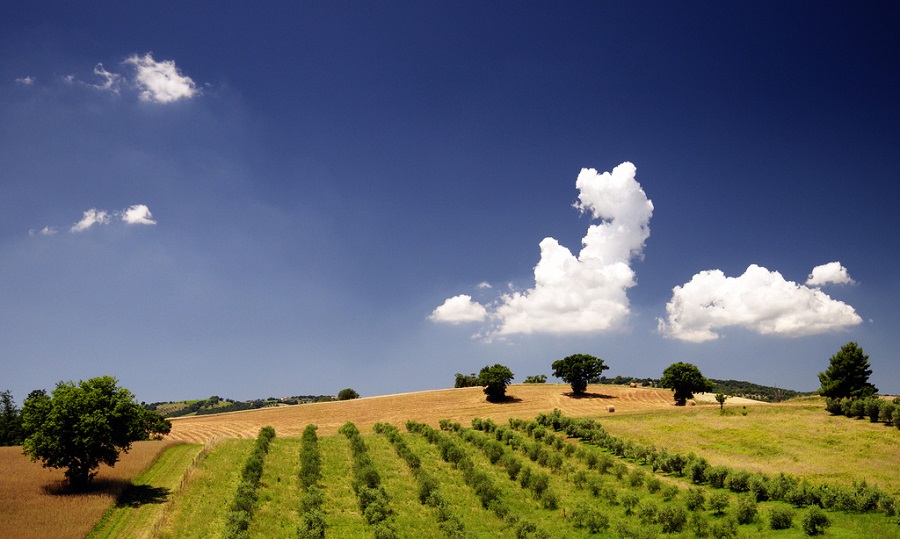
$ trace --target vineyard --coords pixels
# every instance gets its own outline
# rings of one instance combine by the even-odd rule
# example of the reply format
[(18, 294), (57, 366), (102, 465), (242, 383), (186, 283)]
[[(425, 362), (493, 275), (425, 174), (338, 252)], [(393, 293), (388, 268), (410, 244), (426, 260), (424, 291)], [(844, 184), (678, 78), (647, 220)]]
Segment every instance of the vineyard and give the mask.
[[(764, 537), (801, 537), (821, 533), (834, 537), (900, 537), (897, 501), (900, 497), (900, 430), (829, 415), (817, 399), (779, 405), (735, 405), (721, 413), (717, 406), (671, 407), (671, 392), (653, 389), (591, 386), (589, 398), (571, 398), (560, 385), (543, 387), (513, 386), (511, 403), (488, 405), (478, 388), (374, 398), (175, 420), (172, 437), (188, 444), (171, 447), (135, 480), (144, 498), (120, 498), (88, 537), (205, 538), (401, 538)], [(83, 532), (56, 537), (85, 537)]]

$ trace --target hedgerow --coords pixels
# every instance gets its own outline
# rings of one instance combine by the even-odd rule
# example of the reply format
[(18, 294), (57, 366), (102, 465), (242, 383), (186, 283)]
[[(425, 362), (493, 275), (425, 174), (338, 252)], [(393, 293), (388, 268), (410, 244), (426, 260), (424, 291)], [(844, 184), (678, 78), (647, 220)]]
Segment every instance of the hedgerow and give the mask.
[(304, 492), (301, 498), (299, 511), (300, 517), (297, 534), (298, 539), (321, 539), (325, 537), (326, 524), (325, 515), (322, 509), (324, 498), (322, 491), (318, 484), (321, 478), (321, 459), (316, 432), (316, 426), (310, 424), (305, 428), (302, 436), (300, 457), (301, 467), (299, 474), (301, 488)]

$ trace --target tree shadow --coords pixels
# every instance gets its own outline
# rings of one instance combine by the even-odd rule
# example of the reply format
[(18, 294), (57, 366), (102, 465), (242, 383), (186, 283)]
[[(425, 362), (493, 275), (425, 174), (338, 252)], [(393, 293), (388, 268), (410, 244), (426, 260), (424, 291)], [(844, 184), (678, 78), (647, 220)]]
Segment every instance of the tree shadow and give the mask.
[(171, 490), (164, 487), (155, 487), (148, 485), (134, 485), (130, 481), (122, 479), (96, 479), (86, 486), (79, 488), (73, 487), (63, 480), (57, 481), (43, 486), (43, 490), (46, 494), (56, 496), (107, 495), (116, 498), (116, 507), (139, 507), (146, 504), (158, 504), (167, 502)]
[(564, 394), (565, 396), (576, 399), (613, 399), (617, 397), (609, 395), (598, 393), (580, 393), (568, 392)]
[(134, 508), (149, 504), (161, 504), (167, 501), (170, 493), (170, 489), (163, 487), (156, 487), (148, 485), (136, 485), (130, 484), (124, 490), (119, 497), (116, 503), (116, 507), (130, 507)]
[(496, 400), (492, 400), (488, 399), (491, 404), (503, 404), (518, 403), (523, 401), (520, 398), (512, 396), (507, 395), (500, 399)]

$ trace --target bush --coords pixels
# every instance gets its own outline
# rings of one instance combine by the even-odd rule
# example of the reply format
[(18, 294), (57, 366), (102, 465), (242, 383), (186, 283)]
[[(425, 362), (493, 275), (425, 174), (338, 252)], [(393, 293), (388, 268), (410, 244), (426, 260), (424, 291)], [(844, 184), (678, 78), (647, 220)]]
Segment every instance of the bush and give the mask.
[(679, 488), (675, 485), (667, 485), (662, 488), (661, 494), (664, 501), (669, 501), (673, 500), (677, 496), (679, 492)]
[(885, 402), (878, 398), (872, 397), (864, 401), (865, 411), (865, 415), (868, 416), (871, 422), (878, 422), (879, 420), (882, 403)]
[(892, 421), (893, 425), (900, 429), (900, 406), (897, 406), (893, 412), (892, 419)]
[(631, 491), (626, 491), (620, 498), (621, 503), (625, 508), (625, 515), (629, 516), (633, 514), (635, 509), (639, 503), (639, 496), (635, 493)]
[(707, 468), (705, 474), (707, 482), (708, 480), (709, 485), (715, 488), (724, 488), (726, 480), (729, 474), (729, 469), (724, 466), (714, 466)]
[(736, 537), (737, 533), (737, 523), (735, 519), (731, 517), (725, 517), (713, 523), (710, 527), (709, 531), (711, 536), (716, 539), (730, 539)]
[(770, 528), (774, 530), (788, 529), (792, 527), (792, 523), (794, 515), (794, 511), (792, 508), (784, 506), (774, 506), (770, 511)]
[(658, 516), (658, 522), (662, 525), (663, 533), (677, 533), (681, 532), (687, 522), (687, 513), (681, 506), (668, 506), (659, 511)]
[(720, 515), (724, 513), (730, 502), (728, 495), (723, 492), (715, 492), (710, 496), (708, 506), (715, 514)]
[(660, 479), (654, 476), (650, 476), (646, 481), (645, 484), (648, 491), (652, 494), (658, 492), (661, 488), (662, 484)]
[(893, 414), (896, 408), (896, 406), (893, 402), (885, 401), (880, 410), (879, 420), (887, 424), (887, 425), (891, 425), (893, 421)]
[(745, 470), (734, 470), (728, 474), (726, 485), (729, 490), (736, 493), (747, 492), (749, 489), (750, 474)]
[(696, 488), (692, 488), (687, 491), (685, 498), (685, 504), (688, 510), (693, 512), (694, 511), (703, 510), (705, 502), (705, 497), (702, 489)]
[(757, 503), (754, 497), (747, 496), (741, 496), (738, 501), (736, 513), (736, 518), (739, 524), (750, 524), (755, 520), (757, 513)]
[(825, 529), (831, 525), (831, 523), (826, 514), (819, 507), (811, 507), (806, 513), (802, 520), (802, 527), (805, 533), (810, 536), (825, 534)]
[(597, 534), (609, 528), (609, 519), (603, 513), (589, 505), (585, 504), (577, 507), (573, 510), (570, 517), (574, 528), (578, 529), (585, 528), (592, 534)]

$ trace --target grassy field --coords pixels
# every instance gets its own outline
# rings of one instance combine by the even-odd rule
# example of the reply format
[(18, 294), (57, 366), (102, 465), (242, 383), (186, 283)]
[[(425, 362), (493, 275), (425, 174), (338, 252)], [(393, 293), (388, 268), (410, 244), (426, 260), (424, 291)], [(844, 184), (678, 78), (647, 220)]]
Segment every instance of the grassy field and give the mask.
[[(251, 538), (297, 538), (301, 492), (298, 479), (302, 429), (309, 424), (317, 424), (322, 462), (322, 484), (328, 538), (373, 538), (374, 529), (361, 512), (351, 471), (353, 459), (347, 438), (336, 431), (349, 420), (358, 426), (390, 500), (391, 521), (398, 537), (516, 538), (521, 537), (651, 537), (663, 530), (659, 515), (677, 515), (686, 507), (688, 492), (698, 487), (708, 501), (719, 490), (668, 474), (654, 474), (648, 465), (612, 456), (615, 466), (603, 474), (589, 467), (579, 453), (564, 446), (588, 447), (572, 439), (558, 445), (559, 463), (533, 461), (524, 449), (508, 446), (503, 450), (534, 472), (545, 475), (555, 500), (550, 506), (500, 464), (493, 464), (475, 441), (492, 435), (467, 429), (473, 417), (489, 418), (505, 427), (509, 418), (531, 419), (557, 408), (566, 416), (596, 418), (610, 434), (638, 443), (703, 456), (712, 464), (773, 474), (786, 471), (817, 483), (849, 484), (865, 480), (900, 498), (900, 429), (829, 415), (817, 398), (776, 405), (727, 404), (723, 414), (715, 403), (674, 408), (669, 390), (590, 385), (588, 398), (572, 398), (566, 385), (512, 385), (510, 403), (488, 404), (477, 387), (176, 419), (169, 442), (208, 443), (201, 452), (199, 445), (181, 445), (160, 454), (167, 444), (139, 444), (114, 470), (119, 480), (103, 472), (100, 492), (83, 498), (53, 494), (63, 473), (45, 470), (18, 454), (19, 448), (0, 453), (0, 537), (84, 537), (98, 521), (93, 537), (221, 538), (243, 466), (261, 426), (272, 424), (277, 434), (265, 459), (256, 508), (248, 531)], [(468, 472), (442, 458), (442, 448), (403, 427), (408, 418), (436, 428), (442, 418), (461, 423), (462, 433), (445, 432), (495, 488), (498, 502), (485, 508)], [(898, 518), (878, 513), (828, 512), (830, 537), (900, 537)], [(402, 434), (402, 440), (421, 460), (421, 470), (437, 481), (445, 509), (422, 504), (418, 496), (418, 472), (410, 468), (386, 436), (372, 432), (375, 422), (392, 423)], [(708, 508), (686, 511), (687, 519), (673, 537), (701, 537), (731, 522), (742, 496), (722, 489), (728, 505), (722, 516)], [(753, 522), (736, 527), (737, 537), (804, 537), (799, 525), (808, 508), (796, 509), (791, 529), (774, 531), (768, 527), (769, 514), (786, 503), (763, 501)], [(594, 535), (576, 524), (588, 511), (603, 524)], [(464, 531), (460, 536), (438, 532), (449, 513)], [(131, 482), (136, 502), (108, 510)], [(20, 496), (29, 488), (37, 496)], [(29, 475), (30, 488), (19, 479)], [(532, 444), (525, 432), (516, 433)]]

